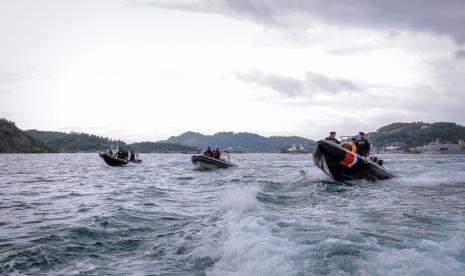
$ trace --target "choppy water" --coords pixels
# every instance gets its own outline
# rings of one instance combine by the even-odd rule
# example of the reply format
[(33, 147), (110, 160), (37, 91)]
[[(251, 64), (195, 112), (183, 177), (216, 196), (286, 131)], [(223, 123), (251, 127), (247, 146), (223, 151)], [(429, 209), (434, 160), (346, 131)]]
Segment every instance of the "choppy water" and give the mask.
[(196, 171), (192, 169), (189, 155), (140, 155), (145, 163), (121, 168), (108, 167), (96, 154), (36, 154), (32, 155), (0, 155), (0, 274), (65, 275), (82, 273), (88, 275), (377, 275), (463, 275), (465, 271), (465, 155), (384, 155), (385, 165), (400, 175), (400, 179), (371, 183), (362, 181), (340, 186), (311, 164), (310, 155), (246, 154), (233, 156), (238, 168), (213, 171)]

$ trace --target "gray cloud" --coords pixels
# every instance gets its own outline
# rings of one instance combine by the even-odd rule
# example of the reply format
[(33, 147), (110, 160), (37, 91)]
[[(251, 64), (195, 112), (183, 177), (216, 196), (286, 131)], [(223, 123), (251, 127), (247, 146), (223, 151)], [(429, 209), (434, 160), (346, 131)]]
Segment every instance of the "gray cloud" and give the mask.
[(461, 49), (463, 50), (460, 50), (456, 51), (455, 56), (458, 58), (464, 59), (465, 57), (465, 50)]
[(15, 70), (0, 67), (0, 93), (9, 93), (10, 91), (9, 87), (19, 82), (24, 79), (31, 78), (31, 75), (21, 71)]
[(49, 78), (51, 77), (46, 71), (35, 68), (27, 67), (12, 67), (0, 66), (0, 93), (7, 93), (11, 91), (11, 87), (18, 83), (19, 83), (25, 80), (40, 78)]
[(0, 84), (7, 84), (16, 83), (23, 79), (27, 78), (31, 78), (31, 76), (22, 72), (13, 71), (1, 70), (0, 68)]
[(275, 27), (295, 29), (305, 29), (311, 27), (312, 22), (319, 21), (339, 26), (361, 28), (393, 30), (408, 30), (418, 32), (425, 32), (449, 36), (460, 44), (465, 43), (465, 0), (448, 0), (444, 1), (430, 0), (412, 0), (408, 1), (392, 0), (380, 0), (376, 1), (368, 0), (337, 1), (311, 0), (282, 1), (276, 0), (201, 0), (197, 2), (174, 0), (167, 1), (159, 0), (132, 0), (131, 3), (142, 5), (150, 5), (162, 8), (221, 14), (242, 19), (248, 19), (267, 27)]
[(0, 84), (11, 84), (19, 82), (25, 79), (42, 78), (48, 78), (51, 76), (44, 71), (36, 68), (24, 67), (12, 67), (0, 66)]
[(290, 77), (286, 77), (270, 74), (265, 74), (261, 72), (255, 71), (252, 73), (234, 73), (237, 78), (249, 83), (253, 83), (261, 86), (271, 88), (271, 89), (288, 96), (293, 97), (302, 92), (302, 83), (297, 79)]
[(273, 74), (268, 74), (258, 71), (254, 71), (251, 73), (235, 73), (235, 76), (239, 79), (249, 83), (253, 83), (263, 87), (267, 87), (288, 97), (295, 97), (301, 95), (311, 95), (325, 93), (331, 93), (335, 94), (345, 92), (350, 92), (363, 91), (363, 89), (349, 80), (334, 78), (330, 78), (324, 75), (308, 71), (306, 72), (305, 77), (301, 80), (296, 78), (281, 76)]

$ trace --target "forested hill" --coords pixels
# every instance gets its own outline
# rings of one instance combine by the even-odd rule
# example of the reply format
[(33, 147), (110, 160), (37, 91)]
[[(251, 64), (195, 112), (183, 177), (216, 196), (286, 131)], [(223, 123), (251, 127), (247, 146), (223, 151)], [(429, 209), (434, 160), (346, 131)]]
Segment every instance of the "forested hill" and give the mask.
[(396, 123), (390, 124), (379, 129), (375, 132), (369, 133), (367, 136), (374, 146), (383, 146), (387, 144), (396, 142), (403, 143), (408, 147), (414, 147), (423, 145), (435, 140), (438, 139), (442, 142), (457, 143), (459, 139), (465, 139), (465, 127), (455, 123), (447, 122), (428, 123), (418, 122), (411, 123)]
[[(213, 135), (205, 135), (194, 132), (187, 132), (180, 135), (171, 137), (167, 141), (135, 143), (128, 145), (124, 142), (94, 135), (73, 132), (69, 133), (33, 130), (23, 131), (16, 127), (14, 123), (4, 119), (0, 119), (0, 153), (29, 153), (52, 152), (96, 152), (103, 151), (113, 146), (127, 147), (139, 152), (187, 152), (210, 146), (224, 148), (230, 147), (235, 151), (258, 152), (277, 152), (292, 145), (302, 145), (306, 148), (311, 150), (315, 144), (313, 140), (295, 136), (285, 137), (266, 137), (251, 133), (220, 132)], [(397, 142), (402, 143), (407, 147), (414, 147), (423, 145), (438, 139), (442, 142), (457, 143), (459, 139), (465, 139), (465, 127), (452, 122), (442, 122), (432, 123), (414, 122), (412, 123), (395, 123), (382, 127), (375, 132), (368, 133), (368, 138), (374, 146), (383, 146), (389, 143)]]
[(47, 147), (44, 143), (39, 140), (32, 137), (18, 128), (14, 123), (0, 117), (0, 153), (44, 153), (53, 152), (53, 149)]
[(49, 131), (27, 130), (26, 133), (38, 139), (39, 139), (52, 149), (57, 152), (95, 152), (104, 151), (112, 146), (116, 146), (117, 145), (122, 147), (127, 145), (122, 141), (117, 140), (112, 140), (108, 138), (89, 134), (72, 132), (70, 133), (59, 132)]
[(264, 137), (257, 134), (243, 132), (245, 133), (220, 132), (213, 135), (204, 135), (200, 133), (192, 132), (187, 132), (177, 136), (172, 136), (165, 142), (172, 143), (178, 143), (184, 145), (201, 148), (205, 148), (208, 146), (224, 148), (230, 147), (235, 151), (258, 152), (278, 152), (283, 148), (287, 148), (293, 144), (298, 145), (302, 144), (305, 148), (310, 149), (314, 147), (314, 141), (309, 139), (295, 136), (288, 137), (280, 136)]
[(182, 152), (196, 152), (199, 150), (198, 149), (194, 147), (177, 144), (161, 142), (142, 142), (138, 143), (134, 143), (129, 145), (129, 148), (137, 152), (144, 153), (161, 153)]

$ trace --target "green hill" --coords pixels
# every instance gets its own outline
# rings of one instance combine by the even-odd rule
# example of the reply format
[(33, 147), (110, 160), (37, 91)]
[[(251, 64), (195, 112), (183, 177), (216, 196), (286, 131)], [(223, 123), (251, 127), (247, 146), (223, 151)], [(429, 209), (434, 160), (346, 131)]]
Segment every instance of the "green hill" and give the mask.
[(414, 122), (412, 123), (394, 123), (383, 127), (374, 132), (367, 134), (367, 137), (374, 146), (383, 146), (389, 143), (397, 142), (404, 143), (408, 147), (414, 147), (426, 144), (437, 139), (444, 142), (457, 143), (459, 139), (465, 139), (465, 127), (454, 123), (448, 122), (427, 123), (419, 122)]
[(230, 147), (234, 150), (238, 151), (239, 150), (250, 152), (279, 152), (283, 148), (289, 147), (293, 144), (297, 145), (301, 144), (308, 149), (314, 147), (314, 141), (304, 138), (295, 136), (287, 137), (276, 136), (267, 138), (256, 134), (244, 132), (245, 133), (220, 132), (213, 135), (205, 135), (194, 132), (187, 132), (177, 136), (173, 136), (164, 142), (175, 143), (200, 148), (205, 148), (208, 146), (224, 148)]
[(126, 147), (141, 153), (172, 152), (194, 151), (198, 150), (194, 147), (186, 146), (178, 144), (174, 144), (162, 142), (148, 142), (134, 143), (129, 145), (122, 141), (118, 140), (112, 140), (108, 138), (89, 134), (72, 132), (68, 133), (49, 131), (28, 130), (27, 133), (32, 136), (38, 139), (57, 152), (97, 152), (104, 151), (112, 146)]
[(137, 152), (144, 153), (159, 153), (180, 152), (185, 152), (198, 151), (198, 149), (194, 147), (182, 145), (180, 144), (176, 144), (161, 142), (141, 142), (139, 143), (134, 143), (129, 145), (128, 147), (133, 150)]
[(95, 152), (104, 151), (112, 146), (118, 145), (121, 147), (127, 145), (123, 141), (117, 140), (112, 140), (108, 138), (99, 136), (73, 132), (69, 133), (49, 131), (27, 130), (26, 132), (31, 136), (40, 140), (46, 144), (49, 147), (58, 152)]
[(44, 143), (37, 139), (32, 137), (18, 128), (16, 126), (14, 123), (0, 117), (0, 153), (48, 153), (54, 151), (49, 147), (47, 147)]

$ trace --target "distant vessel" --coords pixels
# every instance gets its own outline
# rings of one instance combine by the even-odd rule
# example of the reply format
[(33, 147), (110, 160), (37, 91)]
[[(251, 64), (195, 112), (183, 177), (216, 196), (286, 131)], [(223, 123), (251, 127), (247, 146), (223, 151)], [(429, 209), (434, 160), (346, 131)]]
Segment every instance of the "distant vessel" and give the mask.
[(241, 148), (243, 147), (239, 146), (236, 148), (235, 149), (230, 146), (226, 149), (229, 153), (246, 153), (246, 151)]
[(283, 153), (288, 153), (292, 154), (303, 153), (309, 153), (309, 150), (305, 149), (301, 143), (297, 148), (295, 144), (292, 144), (292, 146), (288, 148), (285, 148), (280, 151)]
[(439, 139), (436, 139), (435, 141), (423, 146), (419, 149), (421, 153), (443, 154), (465, 154), (465, 140), (461, 139), (457, 144), (444, 143), (440, 143)]
[(185, 151), (182, 151), (182, 154), (197, 154), (201, 153), (201, 150), (189, 150)]
[(397, 142), (389, 143), (383, 147), (379, 147), (377, 153), (386, 154), (392, 154), (405, 153), (405, 151), (401, 149), (401, 143)]

